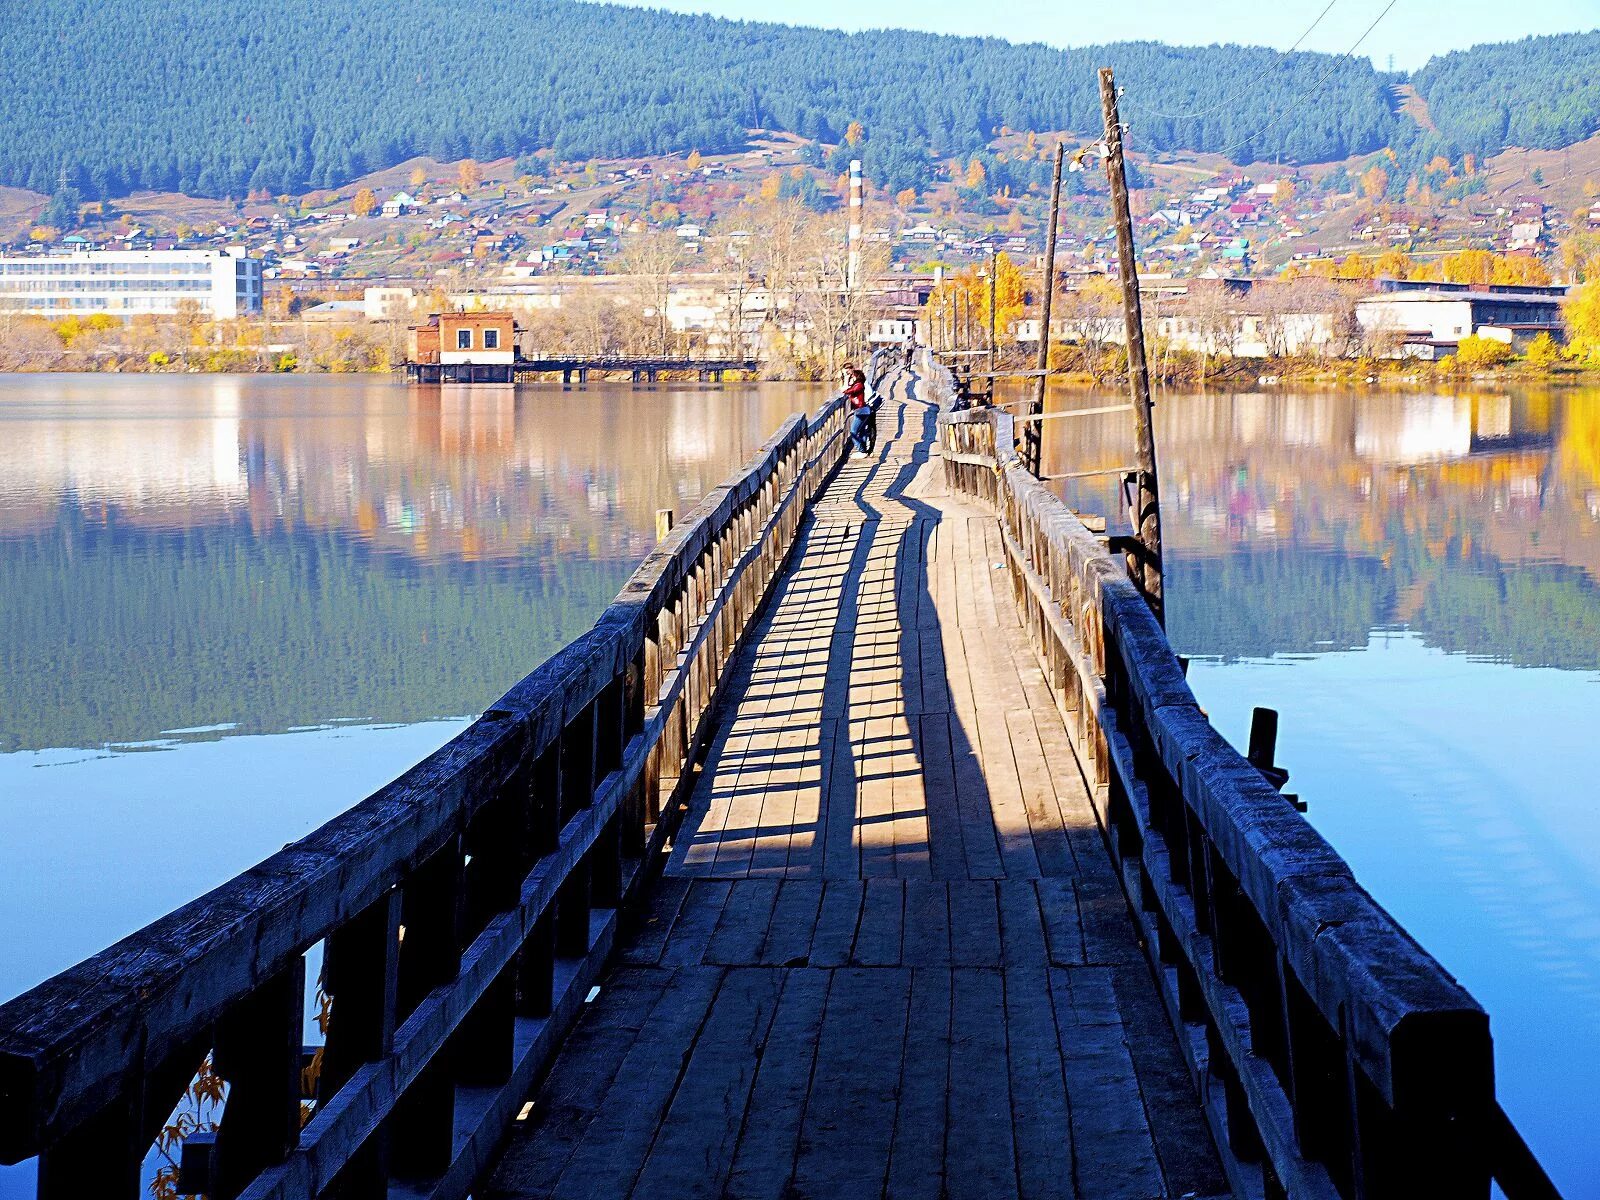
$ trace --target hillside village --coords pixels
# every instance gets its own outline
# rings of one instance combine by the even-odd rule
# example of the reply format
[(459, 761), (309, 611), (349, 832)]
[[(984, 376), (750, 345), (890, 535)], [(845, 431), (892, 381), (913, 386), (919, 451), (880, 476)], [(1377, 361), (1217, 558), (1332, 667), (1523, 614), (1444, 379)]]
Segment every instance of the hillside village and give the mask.
[[(16, 256), (45, 258), (73, 251), (214, 250), (260, 262), (263, 315), (307, 325), (403, 324), (445, 307), (504, 307), (527, 315), (558, 307), (575, 288), (630, 304), (628, 280), (663, 269), (678, 279), (666, 303), (679, 348), (758, 341), (750, 327), (789, 302), (761, 292), (761, 247), (772, 204), (808, 213), (818, 237), (843, 241), (844, 166), (862, 147), (851, 140), (830, 146), (784, 133), (753, 131), (744, 151), (560, 163), (544, 153), (487, 162), (414, 159), (332, 190), (229, 201), (147, 193), (97, 204), (8, 190), (0, 194), (0, 232)], [(1310, 167), (1238, 166), (1205, 154), (1130, 155), (1141, 276), (1163, 296), (1180, 298), (1164, 329), (1179, 331), (1188, 280), (1224, 281), (1226, 296), (1246, 296), (1244, 281), (1315, 277), (1369, 287), (1378, 276), (1448, 281), (1451, 260), (1468, 250), (1496, 256), (1491, 283), (1544, 288), (1574, 271), (1560, 250), (1600, 227), (1600, 147), (1587, 143), (1557, 156), (1512, 151), (1486, 163), (1433, 161), (1400, 187), (1390, 176), (1393, 153)], [(999, 254), (1027, 275), (1039, 270), (1047, 206), (1048, 157), (1057, 139), (1076, 152), (1085, 142), (1074, 135), (1004, 130), (983, 157), (947, 162), (933, 187), (891, 195), (868, 180), (867, 225), (880, 325), (897, 337), (917, 320), (942, 279), (984, 272)], [(1093, 156), (1067, 177), (1056, 265), (1069, 292), (1114, 274), (1115, 255), (1103, 182)], [(1247, 353), (1249, 318), (1268, 307), (1307, 307), (1274, 299), (1236, 305), (1234, 335), (1221, 339), (1221, 356)], [(1430, 326), (1405, 353), (1432, 358), (1454, 346)], [(1340, 317), (1330, 301), (1319, 312), (1318, 352), (1327, 353)], [(404, 350), (392, 329), (384, 346), (356, 364), (393, 363)], [(1018, 344), (1037, 338), (1037, 321), (1003, 331)], [(1542, 317), (1521, 334), (1560, 333), (1559, 320)], [(659, 265), (640, 267), (645, 245)]]

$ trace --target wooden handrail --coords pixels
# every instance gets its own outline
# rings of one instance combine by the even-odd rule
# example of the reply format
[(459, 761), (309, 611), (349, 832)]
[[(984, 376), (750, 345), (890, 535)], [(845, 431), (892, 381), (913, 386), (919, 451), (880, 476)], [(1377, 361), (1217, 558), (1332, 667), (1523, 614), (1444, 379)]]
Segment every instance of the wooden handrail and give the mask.
[[(619, 910), (649, 874), (681, 810), (728, 663), (780, 575), (810, 504), (844, 454), (844, 407), (836, 399), (810, 420), (792, 416), (739, 472), (705, 498), (642, 563), (589, 631), (534, 670), (456, 738), (372, 796), (240, 876), (0, 1007), (0, 1163), (40, 1155), (40, 1197), (136, 1197), (141, 1160), (207, 1054), (229, 1086), (206, 1191), (213, 1198), (321, 1195), (337, 1177), (343, 1194), (382, 1195), (390, 1177), (425, 1180), (431, 1196), (464, 1197), (610, 952)], [(304, 954), (323, 943), (331, 1011), (320, 1084), (305, 1128), (299, 1128)]]
[[(1291, 804), (1213, 728), (1189, 688), (1181, 664), (1117, 556), (1022, 464), (1015, 450), (1016, 421), (1001, 409), (943, 413), (940, 424), (943, 467), (949, 485), (988, 503), (999, 519), (1018, 608), (1076, 748), (1083, 773), (1209, 1117), (1239, 1193), (1349, 1199), (1422, 1195), (1488, 1197), (1491, 1178), (1527, 1176), (1526, 1163), (1493, 1150), (1514, 1140), (1494, 1136), (1496, 1112), (1488, 1018), (1472, 997), (1359, 886), (1346, 863)], [(1536, 1189), (1520, 1194), (1507, 1187), (1511, 1200), (1554, 1194)]]

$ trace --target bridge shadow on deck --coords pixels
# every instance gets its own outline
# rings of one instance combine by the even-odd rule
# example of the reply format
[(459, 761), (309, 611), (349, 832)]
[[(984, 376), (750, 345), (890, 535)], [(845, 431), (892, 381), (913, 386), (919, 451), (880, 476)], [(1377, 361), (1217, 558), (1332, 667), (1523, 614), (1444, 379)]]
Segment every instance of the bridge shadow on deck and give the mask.
[(735, 665), (731, 697), (660, 884), (638, 930), (562, 1052), (481, 1197), (1089, 1197), (1119, 1200), (1222, 1195), (1227, 1189), (1139, 947), (1054, 703), (1016, 621), (993, 517), (946, 493), (932, 457), (938, 415), (913, 373), (894, 375), (875, 457), (846, 463), (814, 508), (783, 582)]

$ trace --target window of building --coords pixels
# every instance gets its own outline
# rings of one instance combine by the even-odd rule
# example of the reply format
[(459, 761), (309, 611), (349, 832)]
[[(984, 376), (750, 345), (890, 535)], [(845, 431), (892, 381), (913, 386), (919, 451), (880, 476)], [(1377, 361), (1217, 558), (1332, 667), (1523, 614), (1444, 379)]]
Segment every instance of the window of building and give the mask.
[(483, 331), (483, 348), (487, 350), (494, 350), (499, 348), (499, 330), (490, 328)]
[(456, 340), (456, 348), (459, 350), (467, 350), (472, 348), (472, 331), (469, 329), (461, 329), (457, 331)]

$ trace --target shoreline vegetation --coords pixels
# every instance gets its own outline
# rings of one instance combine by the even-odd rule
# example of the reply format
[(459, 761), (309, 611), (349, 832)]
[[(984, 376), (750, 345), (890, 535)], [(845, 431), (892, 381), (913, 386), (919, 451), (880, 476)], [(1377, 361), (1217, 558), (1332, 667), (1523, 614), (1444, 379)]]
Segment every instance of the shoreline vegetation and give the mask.
[[(0, 373), (147, 374), (340, 374), (398, 375), (404, 363), (405, 322), (318, 325), (296, 322), (186, 322), (181, 318), (141, 319), (126, 325), (109, 318), (46, 320), (0, 316)], [(1558, 384), (1600, 383), (1600, 364), (1572, 357), (1549, 340), (1533, 342), (1522, 355), (1492, 339), (1467, 338), (1458, 353), (1432, 361), (1359, 352), (1339, 357), (1316, 355), (1234, 356), (1175, 349), (1151, 338), (1150, 365), (1152, 382), (1169, 387), (1384, 384), (1411, 385), (1468, 380)], [(1087, 389), (1118, 385), (1126, 380), (1125, 353), (1117, 344), (1090, 349), (1072, 342), (1051, 348), (1051, 381), (1058, 386)], [(728, 381), (826, 379), (825, 364), (782, 355), (760, 372), (729, 372)], [(1033, 347), (1011, 344), (997, 354), (996, 371), (1028, 372), (1037, 364)], [(661, 381), (695, 381), (697, 373), (663, 371)], [(618, 380), (628, 380), (628, 372), (612, 372)]]

